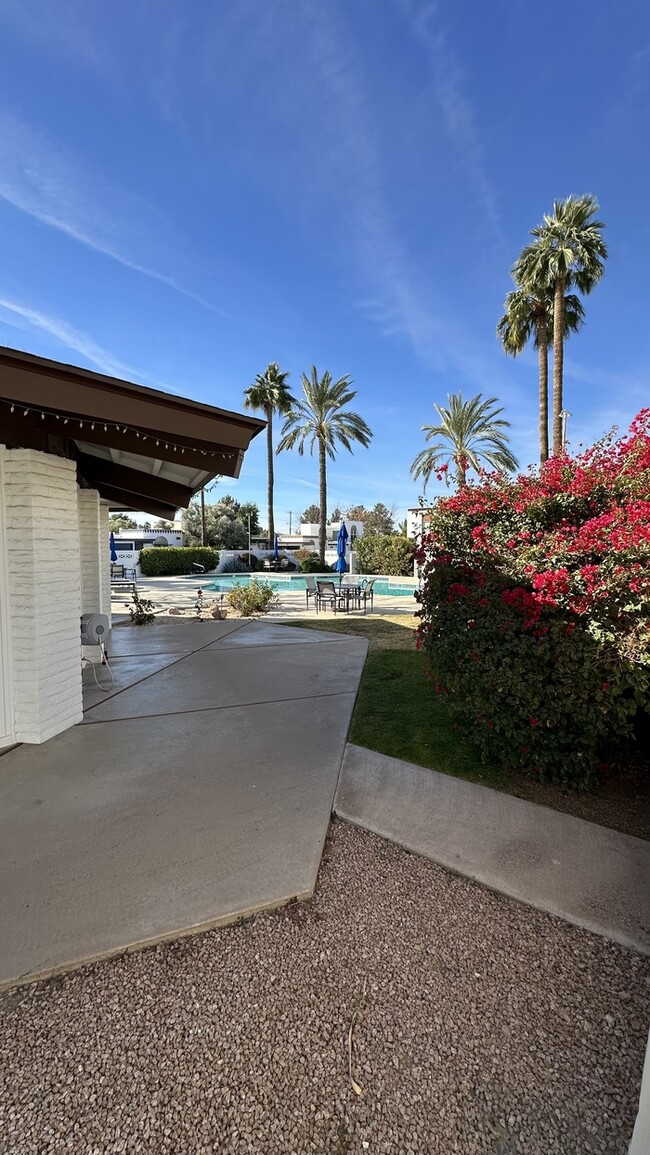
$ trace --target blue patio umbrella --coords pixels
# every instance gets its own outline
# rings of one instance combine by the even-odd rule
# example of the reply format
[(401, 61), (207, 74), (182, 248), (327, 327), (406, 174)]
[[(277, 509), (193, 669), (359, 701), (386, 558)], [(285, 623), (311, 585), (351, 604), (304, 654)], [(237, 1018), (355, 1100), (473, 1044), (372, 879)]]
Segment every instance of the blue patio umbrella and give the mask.
[(114, 532), (112, 530), (109, 537), (110, 555), (110, 559), (111, 563), (117, 562), (117, 556), (118, 558), (116, 547)]
[(276, 534), (274, 540), (273, 557), (278, 560), (279, 554), (278, 541), (278, 537)]
[(342, 522), (339, 531), (337, 541), (337, 560), (335, 564), (335, 569), (339, 573), (341, 581), (343, 573), (347, 572), (346, 556), (346, 547), (349, 535), (344, 521)]

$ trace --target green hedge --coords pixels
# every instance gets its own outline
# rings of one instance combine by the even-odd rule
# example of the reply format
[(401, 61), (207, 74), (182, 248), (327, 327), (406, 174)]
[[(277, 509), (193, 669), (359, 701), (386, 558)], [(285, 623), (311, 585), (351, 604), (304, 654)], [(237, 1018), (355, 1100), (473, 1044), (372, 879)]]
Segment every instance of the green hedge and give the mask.
[(355, 546), (360, 572), (364, 574), (377, 574), (389, 576), (408, 576), (413, 574), (413, 544), (406, 537), (399, 535), (371, 535), (357, 538)]
[(140, 551), (139, 558), (140, 567), (143, 575), (147, 577), (183, 575), (192, 573), (192, 564), (196, 562), (205, 567), (206, 572), (215, 569), (219, 560), (219, 550), (207, 547), (169, 547), (161, 547), (145, 548)]

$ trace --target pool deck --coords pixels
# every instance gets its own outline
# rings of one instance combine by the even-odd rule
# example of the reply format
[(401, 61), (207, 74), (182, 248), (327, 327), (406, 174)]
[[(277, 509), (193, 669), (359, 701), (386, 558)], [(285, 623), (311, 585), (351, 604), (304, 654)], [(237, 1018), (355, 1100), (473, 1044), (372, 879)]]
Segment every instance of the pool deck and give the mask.
[[(221, 596), (208, 587), (222, 575), (209, 575), (194, 581), (186, 577), (171, 577), (139, 579), (138, 590), (141, 597), (152, 599), (158, 613), (166, 613), (173, 607), (186, 608), (194, 605), (198, 588), (204, 589), (204, 601)], [(278, 604), (270, 609), (264, 617), (276, 620), (318, 617), (322, 618), (325, 614), (332, 615), (330, 610), (322, 611), (317, 616), (312, 599), (307, 603), (304, 589), (292, 590), (287, 582), (287, 588), (277, 592)], [(378, 614), (413, 614), (417, 607), (414, 599), (406, 595), (389, 595), (375, 594), (373, 613)], [(112, 606), (114, 614), (124, 613), (129, 597), (125, 590), (112, 590)], [(257, 574), (260, 580), (270, 577), (278, 580), (278, 575)], [(351, 615), (363, 615), (363, 611), (352, 611)], [(397, 582), (412, 580), (396, 578)]]

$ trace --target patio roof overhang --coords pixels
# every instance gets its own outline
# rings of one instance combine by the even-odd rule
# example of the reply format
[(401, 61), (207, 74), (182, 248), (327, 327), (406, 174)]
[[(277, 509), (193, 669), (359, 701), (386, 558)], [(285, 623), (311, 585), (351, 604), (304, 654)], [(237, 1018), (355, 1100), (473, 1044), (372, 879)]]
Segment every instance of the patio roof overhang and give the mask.
[(186, 507), (195, 493), (217, 475), (238, 477), (251, 440), (265, 427), (265, 421), (43, 358), (0, 346), (0, 442), (12, 447), (34, 448), (77, 460), (79, 485), (96, 489), (113, 508), (143, 511), (159, 517), (173, 518), (178, 508)]

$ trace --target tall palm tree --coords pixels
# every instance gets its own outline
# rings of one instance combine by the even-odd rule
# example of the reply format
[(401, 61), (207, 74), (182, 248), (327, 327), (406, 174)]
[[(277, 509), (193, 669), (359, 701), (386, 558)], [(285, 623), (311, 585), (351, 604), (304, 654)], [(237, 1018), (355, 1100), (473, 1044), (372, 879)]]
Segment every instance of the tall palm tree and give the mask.
[(337, 442), (352, 452), (354, 441), (368, 447), (373, 434), (364, 420), (356, 413), (343, 410), (356, 397), (356, 391), (350, 390), (351, 380), (347, 374), (335, 382), (327, 370), (320, 379), (317, 370), (313, 365), (310, 377), (303, 373), (301, 379), (303, 390), (303, 398), (293, 402), (282, 429), (282, 437), (276, 452), (296, 448), (301, 456), (307, 443), (311, 454), (317, 445), (319, 465), (319, 492), (320, 517), (319, 526), (319, 550), (321, 565), (325, 564), (327, 490), (326, 459), (335, 459)]
[[(531, 338), (538, 353), (539, 375), (539, 426), (540, 466), (548, 459), (548, 348), (553, 340), (553, 291), (523, 285), (524, 272), (516, 262), (512, 274), (519, 287), (507, 294), (504, 305), (505, 312), (498, 322), (497, 333), (506, 354), (515, 357), (521, 353)], [(565, 337), (579, 329), (584, 320), (584, 309), (576, 294), (566, 294), (564, 302), (565, 318)]]
[(267, 489), (269, 546), (273, 547), (275, 534), (273, 500), (274, 476), (272, 419), (275, 412), (286, 416), (295, 401), (286, 383), (289, 373), (280, 371), (279, 363), (269, 363), (264, 373), (257, 375), (255, 381), (244, 393), (244, 404), (246, 409), (263, 410), (267, 423)]
[(601, 279), (608, 253), (601, 231), (606, 225), (593, 218), (599, 207), (596, 197), (589, 194), (581, 197), (569, 197), (563, 201), (555, 201), (552, 215), (545, 214), (543, 224), (530, 231), (535, 240), (521, 254), (519, 261), (526, 270), (526, 281), (551, 288), (554, 294), (553, 321), (553, 453), (562, 453), (563, 365), (564, 339), (566, 334), (565, 295), (568, 288), (575, 287), (581, 294), (588, 294)]
[(495, 409), (497, 398), (484, 399), (480, 393), (464, 402), (461, 393), (448, 395), (448, 407), (433, 405), (441, 419), (440, 425), (423, 425), (422, 430), (433, 444), (421, 451), (413, 461), (410, 471), (414, 478), (423, 477), (425, 493), (431, 474), (442, 467), (454, 466), (453, 479), (459, 487), (466, 485), (467, 467), (479, 471), (482, 459), (495, 469), (515, 470), (518, 463), (508, 447), (509, 438), (505, 431), (511, 424), (501, 417), (502, 408)]

